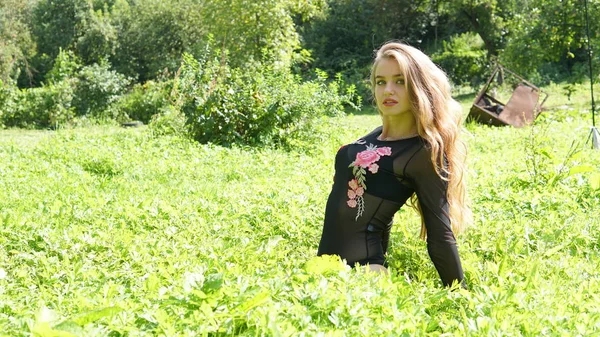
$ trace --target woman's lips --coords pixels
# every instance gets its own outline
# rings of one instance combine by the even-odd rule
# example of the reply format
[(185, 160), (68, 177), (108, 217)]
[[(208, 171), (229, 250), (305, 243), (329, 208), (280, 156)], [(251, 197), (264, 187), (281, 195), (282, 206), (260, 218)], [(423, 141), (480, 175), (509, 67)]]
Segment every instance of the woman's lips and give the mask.
[(395, 100), (391, 99), (387, 99), (385, 100), (384, 100), (382, 104), (385, 106), (392, 106), (397, 104), (398, 102)]

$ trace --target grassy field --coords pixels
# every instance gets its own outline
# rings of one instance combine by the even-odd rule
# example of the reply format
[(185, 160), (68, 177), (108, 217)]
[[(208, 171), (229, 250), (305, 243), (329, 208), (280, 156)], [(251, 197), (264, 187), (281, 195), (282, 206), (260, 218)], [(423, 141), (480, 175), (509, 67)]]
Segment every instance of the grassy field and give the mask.
[[(323, 120), (316, 143), (299, 145), (296, 151), (250, 148), (229, 148), (197, 144), (174, 137), (153, 137), (147, 128), (123, 129), (109, 126), (53, 131), (0, 130), (0, 336), (375, 336), (462, 335), (477, 336), (600, 336), (600, 152), (585, 144), (591, 124), (590, 97), (585, 86), (579, 86), (569, 101), (559, 85), (546, 88), (551, 95), (535, 126), (526, 128), (496, 128), (468, 123), (465, 137), (469, 145), (469, 190), (476, 221), (458, 240), (469, 291), (444, 289), (419, 237), (420, 218), (410, 209), (402, 209), (396, 216), (389, 256), (391, 275), (365, 274), (345, 268), (335, 259), (315, 258), (326, 200), (331, 186), (334, 155), (340, 145), (350, 142), (378, 125), (378, 116), (367, 113)], [(467, 110), (474, 93), (458, 96)]]

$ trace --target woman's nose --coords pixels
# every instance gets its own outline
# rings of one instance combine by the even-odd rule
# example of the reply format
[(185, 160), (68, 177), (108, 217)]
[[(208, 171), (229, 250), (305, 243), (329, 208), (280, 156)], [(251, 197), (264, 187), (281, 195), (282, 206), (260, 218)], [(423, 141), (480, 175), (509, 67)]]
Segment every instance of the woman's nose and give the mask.
[(393, 94), (395, 90), (393, 86), (393, 83), (386, 83), (385, 90), (384, 88), (384, 93), (389, 94)]

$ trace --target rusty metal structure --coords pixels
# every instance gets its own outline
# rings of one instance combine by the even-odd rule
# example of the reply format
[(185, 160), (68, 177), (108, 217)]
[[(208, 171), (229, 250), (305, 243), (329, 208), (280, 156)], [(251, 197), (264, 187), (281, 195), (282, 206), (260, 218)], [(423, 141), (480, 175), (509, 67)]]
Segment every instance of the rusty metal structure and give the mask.
[[(499, 64), (495, 68), (488, 80), (476, 97), (474, 102), (470, 110), (468, 118), (484, 124), (499, 126), (510, 125), (518, 128), (531, 124), (540, 113), (543, 105), (549, 95), (541, 91), (538, 87), (527, 81), (523, 78)], [(512, 93), (508, 101), (503, 102), (502, 99), (496, 97), (494, 88), (504, 84), (506, 75), (512, 76)], [(545, 95), (541, 103), (539, 103), (540, 95)]]

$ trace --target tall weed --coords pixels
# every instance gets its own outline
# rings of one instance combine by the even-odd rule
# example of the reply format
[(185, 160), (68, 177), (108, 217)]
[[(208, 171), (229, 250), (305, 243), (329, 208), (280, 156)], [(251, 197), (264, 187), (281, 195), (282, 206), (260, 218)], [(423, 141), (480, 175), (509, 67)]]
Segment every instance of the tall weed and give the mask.
[(584, 153), (582, 151), (582, 144), (576, 140), (573, 140), (565, 153), (561, 155), (556, 153), (556, 149), (552, 145), (552, 137), (548, 135), (548, 130), (551, 124), (547, 124), (543, 126), (532, 125), (528, 136), (523, 139), (523, 147), (525, 155), (525, 161), (531, 185), (539, 189), (550, 188), (564, 181), (574, 175), (594, 171), (593, 167), (589, 165), (582, 165), (578, 161)]

